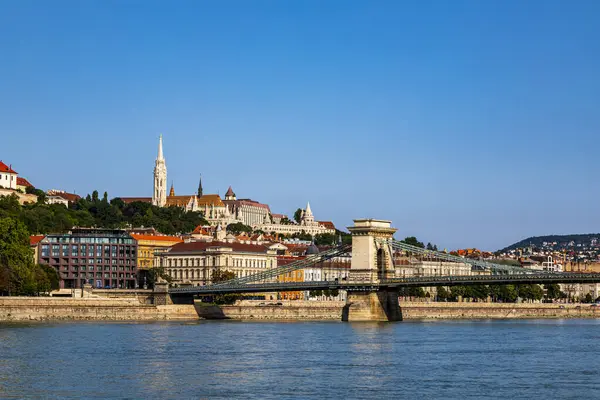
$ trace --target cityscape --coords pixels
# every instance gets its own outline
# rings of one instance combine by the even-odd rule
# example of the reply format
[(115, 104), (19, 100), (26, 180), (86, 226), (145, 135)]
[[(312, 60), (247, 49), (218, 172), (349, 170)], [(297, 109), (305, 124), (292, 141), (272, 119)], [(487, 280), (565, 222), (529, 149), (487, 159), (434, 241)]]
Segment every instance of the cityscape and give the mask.
[(48, 3), (8, 0), (0, 3), (0, 83), (0, 355), (0, 398), (204, 399), (521, 398), (600, 398), (596, 361), (600, 306), (600, 187), (596, 185), (598, 137), (600, 3), (592, 1), (500, 2), (287, 1), (283, 2), (52, 1)]

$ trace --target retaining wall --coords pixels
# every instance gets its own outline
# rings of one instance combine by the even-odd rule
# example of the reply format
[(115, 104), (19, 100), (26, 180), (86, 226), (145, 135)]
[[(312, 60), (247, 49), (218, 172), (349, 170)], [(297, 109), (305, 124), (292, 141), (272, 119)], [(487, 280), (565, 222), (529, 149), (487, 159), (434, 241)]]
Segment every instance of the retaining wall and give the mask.
[(177, 305), (157, 306), (140, 304), (139, 300), (134, 298), (128, 299), (64, 298), (40, 297), (35, 298), (27, 297), (0, 297), (0, 321), (18, 321), (33, 320), (40, 321), (63, 320), (96, 320), (129, 321), (183, 320), (197, 320), (198, 317), (192, 305)]

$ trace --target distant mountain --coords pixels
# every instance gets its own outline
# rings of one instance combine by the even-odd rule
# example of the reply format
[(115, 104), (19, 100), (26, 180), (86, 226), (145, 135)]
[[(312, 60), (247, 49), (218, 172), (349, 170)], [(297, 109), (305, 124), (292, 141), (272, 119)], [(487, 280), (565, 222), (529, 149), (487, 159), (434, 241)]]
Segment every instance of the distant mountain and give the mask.
[(531, 246), (539, 248), (544, 247), (544, 243), (547, 243), (546, 247), (556, 250), (578, 247), (584, 247), (582, 246), (591, 247), (592, 245), (592, 241), (596, 240), (594, 246), (600, 245), (600, 233), (593, 233), (589, 234), (552, 235), (531, 237), (520, 241), (500, 250), (500, 252), (504, 252), (521, 248), (525, 248)]

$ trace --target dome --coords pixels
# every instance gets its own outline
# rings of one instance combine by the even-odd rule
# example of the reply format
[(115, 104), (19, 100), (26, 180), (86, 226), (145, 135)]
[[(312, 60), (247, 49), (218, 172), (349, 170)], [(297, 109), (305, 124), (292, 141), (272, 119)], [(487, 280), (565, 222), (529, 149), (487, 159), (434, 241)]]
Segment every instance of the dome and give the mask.
[(316, 246), (313, 241), (309, 246), (306, 251), (306, 255), (312, 255), (320, 253), (320, 251), (317, 246)]

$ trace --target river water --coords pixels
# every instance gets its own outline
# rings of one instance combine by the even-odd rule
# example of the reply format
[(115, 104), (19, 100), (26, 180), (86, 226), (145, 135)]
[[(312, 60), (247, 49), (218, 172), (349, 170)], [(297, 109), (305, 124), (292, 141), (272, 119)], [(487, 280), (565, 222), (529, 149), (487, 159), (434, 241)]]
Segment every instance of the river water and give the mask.
[(170, 398), (230, 398), (255, 399), (315, 398), (326, 399), (349, 398), (466, 399), (496, 398), (511, 399), (600, 399), (600, 320), (503, 320), (487, 321), (402, 322), (385, 324), (320, 322), (302, 323), (210, 322), (178, 323), (112, 323), (0, 324), (0, 398), (112, 398), (135, 399)]

